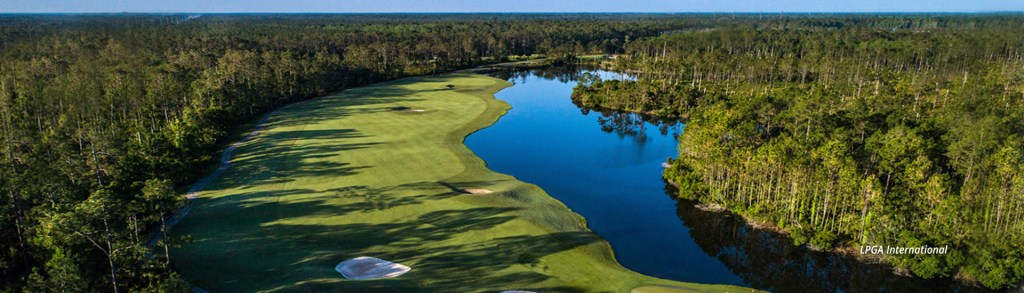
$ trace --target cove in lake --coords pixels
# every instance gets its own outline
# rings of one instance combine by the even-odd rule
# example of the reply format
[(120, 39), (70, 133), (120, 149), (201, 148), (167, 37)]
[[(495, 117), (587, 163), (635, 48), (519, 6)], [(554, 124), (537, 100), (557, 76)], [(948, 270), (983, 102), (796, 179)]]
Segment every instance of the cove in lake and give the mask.
[[(585, 218), (590, 229), (610, 242), (619, 262), (627, 268), (647, 275), (686, 282), (730, 284), (780, 292), (974, 292), (982, 289), (959, 286), (949, 280), (927, 280), (896, 275), (887, 266), (865, 263), (851, 257), (814, 251), (793, 244), (792, 240), (783, 234), (753, 228), (739, 217), (728, 213), (702, 211), (694, 207), (694, 202), (675, 199), (673, 190), (661, 180), (662, 162), (677, 155), (678, 137), (684, 126), (673, 121), (660, 121), (634, 114), (611, 111), (595, 111), (577, 108), (568, 97), (583, 71), (572, 68), (559, 67), (555, 69), (493, 73), (515, 84), (497, 93), (496, 97), (512, 105), (512, 109), (494, 124), (467, 137), (464, 143), (487, 163), (490, 169), (535, 184)], [(630, 78), (603, 71), (591, 71), (605, 78)]]

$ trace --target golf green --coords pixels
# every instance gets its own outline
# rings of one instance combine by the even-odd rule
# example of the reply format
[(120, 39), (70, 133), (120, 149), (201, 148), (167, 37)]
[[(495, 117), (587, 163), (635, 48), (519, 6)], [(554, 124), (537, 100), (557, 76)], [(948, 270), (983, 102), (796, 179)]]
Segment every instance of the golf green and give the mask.
[[(491, 171), (462, 142), (467, 134), (492, 124), (510, 107), (492, 96), (510, 83), (478, 74), (459, 74), (410, 78), (349, 90), (282, 108), (266, 120), (259, 135), (239, 146), (234, 152), (230, 167), (201, 190), (190, 214), (174, 227), (174, 235), (190, 235), (194, 241), (172, 251), (172, 263), (196, 287), (215, 292), (288, 291), (359, 291), (495, 292), (504, 290), (614, 292), (626, 292), (641, 286), (662, 285), (645, 289), (708, 292), (750, 292), (747, 288), (682, 283), (652, 278), (626, 270), (615, 261), (608, 243), (588, 230), (583, 219), (537, 187)], [(376, 257), (413, 267), (410, 272), (392, 279), (354, 281), (345, 279), (333, 269), (339, 262), (358, 256)]]

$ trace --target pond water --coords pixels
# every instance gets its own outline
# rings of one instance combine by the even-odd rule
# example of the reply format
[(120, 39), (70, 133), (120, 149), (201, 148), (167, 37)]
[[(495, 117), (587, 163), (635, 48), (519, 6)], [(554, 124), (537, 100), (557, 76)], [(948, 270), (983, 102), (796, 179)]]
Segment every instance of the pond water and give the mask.
[(511, 175), (523, 181), (537, 185), (587, 219), (590, 228), (610, 242), (620, 263), (633, 270), (656, 277), (687, 281), (744, 285), (743, 281), (718, 260), (704, 252), (689, 235), (689, 228), (680, 224), (673, 199), (665, 195), (661, 163), (677, 153), (677, 137), (683, 128), (680, 124), (655, 124), (645, 121), (639, 115), (591, 112), (585, 113), (571, 102), (569, 98), (578, 76), (572, 73), (533, 71), (518, 73), (508, 79), (516, 85), (497, 92), (496, 97), (511, 104), (513, 108), (495, 124), (468, 136), (465, 143), (495, 171)]
[[(468, 136), (464, 143), (487, 163), (490, 169), (535, 184), (585, 218), (590, 229), (610, 242), (618, 261), (627, 268), (646, 275), (687, 282), (729, 284), (782, 292), (976, 291), (972, 288), (961, 288), (948, 281), (928, 281), (896, 275), (883, 266), (862, 263), (851, 258), (816, 252), (794, 245), (785, 235), (754, 229), (736, 216), (702, 211), (693, 207), (694, 203), (675, 199), (661, 177), (666, 158), (677, 155), (678, 137), (685, 125), (672, 121), (660, 121), (634, 114), (580, 109), (571, 102), (570, 95), (583, 71), (570, 68), (494, 73), (515, 84), (497, 93), (496, 97), (511, 104), (512, 109), (493, 125)], [(631, 78), (601, 71), (588, 71), (609, 78)]]

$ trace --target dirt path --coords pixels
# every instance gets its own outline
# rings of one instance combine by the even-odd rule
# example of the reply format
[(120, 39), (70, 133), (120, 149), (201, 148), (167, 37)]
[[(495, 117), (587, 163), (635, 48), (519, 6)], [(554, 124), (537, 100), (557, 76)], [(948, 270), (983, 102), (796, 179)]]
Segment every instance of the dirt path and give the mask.
[[(228, 146), (222, 153), (219, 162), (219, 168), (207, 176), (195, 182), (190, 188), (185, 195), (186, 199), (186, 205), (165, 221), (166, 228), (169, 229), (182, 220), (189, 213), (193, 206), (194, 202), (198, 195), (207, 185), (215, 180), (229, 167), (232, 156), (234, 150), (253, 139), (260, 134), (264, 124), (269, 118), (279, 112), (280, 110), (292, 106), (286, 105), (265, 115), (255, 125), (253, 130), (244, 138)], [(147, 248), (155, 246), (157, 242), (166, 236), (164, 231), (158, 231), (153, 238), (146, 243)]]

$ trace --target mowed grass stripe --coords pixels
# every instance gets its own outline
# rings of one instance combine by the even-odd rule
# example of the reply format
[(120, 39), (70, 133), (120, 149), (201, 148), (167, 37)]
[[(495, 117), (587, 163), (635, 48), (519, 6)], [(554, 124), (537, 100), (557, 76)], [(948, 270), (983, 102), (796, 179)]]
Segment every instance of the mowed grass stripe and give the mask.
[[(174, 235), (192, 235), (194, 243), (172, 250), (172, 261), (190, 282), (212, 292), (303, 291), (487, 292), (516, 289), (550, 292), (558, 291), (623, 292), (644, 285), (664, 285), (698, 291), (750, 291), (743, 288), (682, 283), (650, 278), (624, 269), (615, 262), (608, 243), (586, 229), (584, 220), (535, 186), (486, 170), (485, 163), (461, 143), (467, 134), (492, 124), (510, 107), (492, 96), (509, 83), (477, 74), (454, 74), (441, 76), (409, 78), (346, 91), (286, 107), (268, 119), (260, 136), (237, 148), (230, 168), (202, 192), (192, 213), (175, 227)], [(372, 256), (412, 266), (412, 271), (396, 279), (365, 281), (346, 281), (332, 268), (339, 262), (356, 256)], [(480, 188), (495, 191), (485, 195), (464, 194), (459, 189)]]

